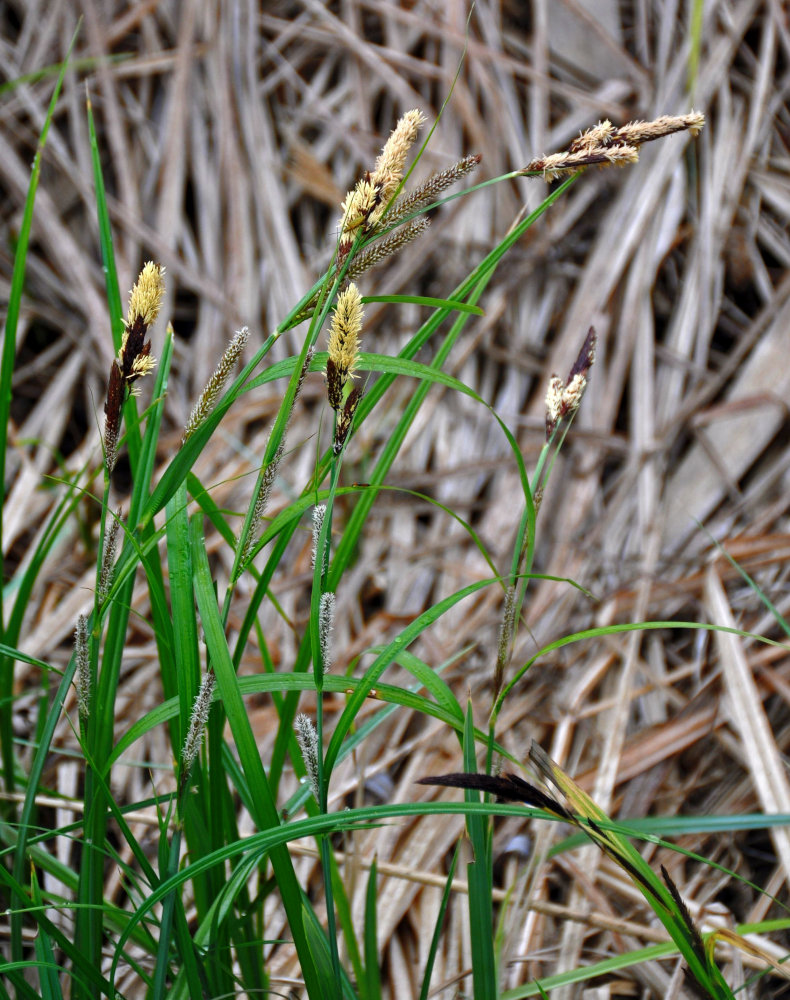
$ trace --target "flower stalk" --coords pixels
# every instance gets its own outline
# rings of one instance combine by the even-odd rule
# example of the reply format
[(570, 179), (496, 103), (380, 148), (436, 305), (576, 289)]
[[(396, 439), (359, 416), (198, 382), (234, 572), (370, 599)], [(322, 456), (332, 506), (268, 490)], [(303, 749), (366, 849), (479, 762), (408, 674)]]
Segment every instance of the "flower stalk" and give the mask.
[(638, 162), (640, 145), (686, 130), (693, 136), (698, 135), (705, 123), (704, 114), (692, 110), (689, 114), (678, 116), (665, 115), (651, 121), (634, 121), (617, 128), (608, 120), (602, 121), (573, 140), (566, 150), (534, 159), (521, 170), (520, 174), (541, 175), (548, 181), (574, 173), (591, 165), (606, 166), (610, 165), (623, 166)]

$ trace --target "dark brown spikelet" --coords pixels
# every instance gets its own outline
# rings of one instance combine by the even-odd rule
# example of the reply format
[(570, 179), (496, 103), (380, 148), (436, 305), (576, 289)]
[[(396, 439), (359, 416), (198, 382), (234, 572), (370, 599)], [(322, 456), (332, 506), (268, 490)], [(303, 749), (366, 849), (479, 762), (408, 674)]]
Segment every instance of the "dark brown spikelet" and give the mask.
[(151, 354), (151, 341), (145, 341), (148, 329), (158, 316), (164, 293), (164, 268), (150, 260), (144, 266), (130, 293), (129, 307), (120, 351), (112, 363), (108, 383), (108, 393), (105, 409), (106, 414), (104, 443), (106, 468), (109, 474), (113, 472), (117, 458), (117, 449), (123, 405), (128, 397), (137, 393), (133, 382), (152, 371), (156, 363)]
[(566, 383), (567, 385), (573, 380), (576, 375), (580, 375), (586, 378), (590, 369), (595, 361), (597, 341), (597, 335), (594, 327), (590, 325), (584, 342), (577, 358), (570, 370)]
[(546, 440), (549, 440), (559, 422), (566, 417), (574, 415), (579, 406), (587, 384), (588, 375), (595, 360), (597, 337), (595, 330), (591, 325), (588, 330), (585, 340), (566, 380), (562, 380), (559, 376), (553, 375), (550, 380), (546, 398)]
[(120, 367), (117, 360), (113, 360), (109, 377), (107, 399), (105, 403), (105, 428), (104, 441), (106, 466), (109, 473), (113, 472), (117, 459), (117, 449), (120, 430), (121, 412), (125, 397), (125, 385)]
[(709, 965), (704, 943), (693, 920), (686, 904), (664, 865), (661, 865), (661, 874), (680, 913), (694, 951), (705, 966)]
[(337, 366), (330, 357), (327, 362), (327, 367), (326, 371), (328, 400), (330, 407), (335, 410), (340, 410), (342, 406), (342, 398), (343, 382)]
[(342, 450), (352, 425), (353, 417), (359, 402), (362, 398), (363, 392), (360, 387), (354, 387), (349, 394), (342, 409), (338, 414), (333, 445), (333, 455), (338, 456)]
[(513, 773), (497, 776), (482, 774), (452, 773), (447, 775), (426, 777), (418, 780), (418, 784), (474, 789), (495, 795), (501, 799), (520, 802), (528, 806), (542, 809), (570, 822), (574, 821), (568, 810), (548, 794)]
[(134, 362), (140, 356), (148, 356), (150, 352), (150, 341), (146, 344), (145, 339), (148, 327), (141, 316), (137, 316), (131, 326), (127, 326), (120, 357), (122, 366), (122, 374), (125, 381), (131, 383), (139, 376), (134, 373)]
[[(681, 915), (690, 945), (704, 967), (709, 967), (710, 963), (704, 944), (686, 904), (664, 865), (661, 865), (661, 872), (664, 880)], [(688, 968), (684, 968), (684, 983), (695, 996), (705, 999), (710, 995), (702, 986)]]

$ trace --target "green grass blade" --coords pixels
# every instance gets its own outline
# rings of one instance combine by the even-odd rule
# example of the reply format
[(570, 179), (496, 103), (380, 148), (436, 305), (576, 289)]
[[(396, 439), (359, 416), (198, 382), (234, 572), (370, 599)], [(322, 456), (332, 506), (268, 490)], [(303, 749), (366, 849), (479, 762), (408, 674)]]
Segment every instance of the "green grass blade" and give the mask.
[(201, 681), (201, 671), (198, 646), (198, 631), (193, 588), (193, 571), (189, 538), (186, 485), (182, 483), (166, 507), (166, 525), (167, 553), (175, 663), (178, 671), (174, 678), (175, 690), (165, 687), (165, 697), (178, 697), (180, 708), (178, 726), (174, 729), (173, 748), (175, 754), (179, 755), (187, 734), (192, 709)]
[[(469, 918), (470, 922), (470, 942), (472, 958), (473, 992), (475, 1000), (497, 1000), (497, 979), (494, 944), (492, 829), (490, 819), (477, 814), (467, 816), (467, 829), (474, 860), (467, 865)], [(463, 745), (465, 771), (474, 774), (477, 770), (472, 706), (470, 701), (467, 708)], [(467, 788), (464, 794), (467, 802), (480, 803), (480, 793)]]
[(365, 899), (364, 930), (363, 936), (365, 963), (365, 974), (363, 1000), (381, 1000), (381, 977), (379, 965), (377, 934), (377, 865), (374, 857), (370, 867)]
[(460, 844), (458, 844), (453, 854), (444, 888), (435, 926), (428, 952), (419, 996), (419, 1000), (428, 1000), (431, 978), (439, 946), (442, 929), (452, 890), (452, 886), (459, 856)]
[[(49, 756), (51, 743), (76, 667), (76, 659), (72, 656), (68, 666), (60, 680), (55, 696), (47, 714), (44, 728), (30, 767), (25, 798), (19, 820), (19, 831), (14, 853), (13, 872), (13, 883), (15, 887), (23, 884), (27, 863), (27, 845), (33, 826), (36, 807), (35, 799), (40, 786), (42, 773)], [(22, 923), (20, 914), (12, 914), (10, 919), (12, 956), (15, 960), (21, 960), (23, 951), (22, 938)], [(26, 902), (26, 896), (23, 890), (19, 900), (21, 904)], [(0, 864), (0, 871), (4, 870)]]
[(214, 501), (209, 491), (191, 471), (186, 478), (187, 489), (195, 501), (201, 508), (211, 522), (213, 526), (229, 546), (236, 546), (236, 535), (226, 519), (225, 514)]
[[(111, 226), (98, 142), (90, 97), (85, 100), (94, 180), (94, 193), (96, 202), (102, 262), (105, 276), (105, 284), (112, 341), (115, 353), (120, 350), (125, 329), (123, 308), (116, 266)], [(126, 430), (126, 444), (133, 476), (136, 472), (140, 449), (140, 432), (136, 401), (134, 397), (127, 400), (123, 408), (123, 414)]]
[[(464, 721), (463, 712), (460, 721), (456, 710), (434, 702), (417, 692), (378, 682), (376, 686), (376, 699), (391, 707), (399, 706), (441, 721), (463, 735)], [(244, 696), (263, 693), (272, 695), (288, 692), (315, 692), (314, 678), (311, 673), (284, 672), (275, 674), (247, 676), (238, 679), (239, 692)], [(167, 723), (178, 716), (180, 709), (180, 699), (172, 698), (157, 707), (132, 724), (118, 741), (108, 761), (108, 767), (114, 765), (139, 740), (156, 727)], [(328, 675), (324, 679), (324, 691), (344, 695), (366, 683), (364, 679)], [(343, 742), (337, 760), (342, 760), (367, 732), (382, 721), (378, 716), (372, 716), (356, 728), (353, 735)], [(521, 763), (501, 745), (495, 744), (494, 751), (516, 766)], [(487, 743), (488, 735), (476, 727), (474, 736), (479, 743)], [(400, 655), (396, 662), (402, 663), (406, 669), (410, 669), (409, 657)], [(755, 828), (748, 824), (738, 828)], [(370, 687), (364, 688), (370, 695)]]
[(484, 310), (479, 307), (457, 299), (444, 299), (435, 297), (403, 294), (399, 295), (392, 294), (388, 295), (370, 295), (361, 297), (363, 304), (374, 303), (401, 304), (412, 304), (446, 310), (450, 312), (457, 312), (468, 313), (479, 316), (485, 315)]
[[(20, 75), (0, 85), (0, 98), (23, 86), (37, 83), (50, 77), (56, 77), (60, 75), (67, 64), (64, 60)], [(67, 61), (76, 73), (83, 71), (90, 73), (94, 72), (100, 64), (116, 65), (136, 58), (135, 52), (111, 54), (103, 53), (101, 58), (91, 57), (85, 57)]]
[(363, 983), (365, 974), (363, 962), (353, 924), (351, 905), (338, 866), (334, 853), (330, 857), (334, 899), (340, 926), (342, 931), (348, 957), (353, 973), (354, 978), (357, 983)]
[[(169, 956), (172, 945), (172, 928), (177, 894), (175, 890), (163, 902), (161, 918), (159, 924), (159, 932), (152, 993), (152, 1000), (164, 1000), (167, 988), (167, 979), (170, 967)], [(174, 831), (165, 872), (165, 877), (171, 877), (178, 869), (181, 838), (180, 829)], [(166, 844), (166, 830), (159, 829)]]
[(420, 615), (412, 622), (390, 643), (385, 647), (366, 671), (362, 679), (348, 699), (343, 712), (335, 727), (326, 752), (324, 763), (327, 782), (337, 760), (342, 743), (354, 723), (361, 706), (388, 666), (393, 663), (401, 651), (406, 649), (423, 631), (449, 610), (466, 597), (491, 584), (492, 580), (481, 580), (469, 585), (432, 606)]
[[(24, 289), (27, 258), (36, 195), (40, 178), (43, 152), (72, 51), (76, 42), (79, 25), (72, 37), (57, 79), (39, 138), (30, 178), (16, 250), (6, 315), (0, 372), (0, 491), (4, 492), (0, 500), (0, 543), (3, 539), (5, 497), (6, 467), (13, 372), (15, 363), (17, 330), (22, 297)], [(8, 793), (14, 792), (15, 783), (10, 696), (13, 688), (13, 664), (4, 658), (0, 665), (0, 753), (5, 788)], [(4, 545), (0, 545), (0, 586), (5, 584)], [(0, 638), (5, 640), (5, 610), (0, 602)]]
[[(210, 660), (216, 674), (218, 689), (256, 807), (254, 817), (260, 828), (267, 829), (279, 826), (279, 818), (242, 698), (216, 600), (199, 517), (191, 520), (190, 538), (197, 602)], [(321, 995), (319, 977), (305, 931), (302, 910), (302, 893), (296, 878), (290, 856), (284, 846), (271, 856), (274, 870), (309, 994), (316, 997)]]
[[(62, 1000), (62, 992), (57, 972), (58, 967), (56, 961), (50, 938), (45, 932), (39, 931), (35, 940), (35, 950), (39, 971), (39, 981), (42, 1000)], [(31, 870), (31, 897), (33, 905), (38, 908), (42, 907), (43, 903), (35, 870)]]
[(157, 367), (157, 375), (153, 390), (153, 401), (147, 413), (145, 433), (142, 442), (138, 466), (134, 480), (130, 508), (129, 522), (134, 525), (148, 498), (150, 485), (153, 475), (170, 369), (173, 354), (174, 338), (172, 328), (168, 327)]
[(505, 698), (537, 660), (556, 649), (578, 642), (604, 635), (635, 631), (646, 631), (664, 629), (682, 629), (724, 632), (755, 640), (763, 644), (781, 647), (785, 644), (760, 635), (729, 627), (701, 622), (669, 621), (653, 621), (649, 622), (623, 623), (584, 630), (564, 636), (543, 647), (523, 664), (499, 695), (494, 711), (498, 713)]

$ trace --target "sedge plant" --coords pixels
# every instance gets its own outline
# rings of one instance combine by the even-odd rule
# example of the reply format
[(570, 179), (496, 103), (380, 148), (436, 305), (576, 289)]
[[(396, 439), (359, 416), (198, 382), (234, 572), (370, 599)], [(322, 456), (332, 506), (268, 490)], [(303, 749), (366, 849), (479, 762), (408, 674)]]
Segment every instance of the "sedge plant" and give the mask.
[[(540, 499), (595, 362), (595, 331), (580, 331), (581, 350), (569, 373), (548, 386), (546, 444), (531, 478), (512, 432), (471, 388), (445, 371), (467, 323), (481, 313), (485, 289), (510, 249), (588, 167), (634, 164), (643, 143), (704, 125), (698, 113), (621, 126), (602, 121), (559, 153), (536, 159), (507, 177), (560, 180), (535, 211), (520, 220), (445, 298), (378, 297), (393, 310), (405, 302), (427, 306), (430, 315), (394, 357), (378, 353), (364, 330), (368, 271), (429, 234), (429, 212), (475, 188), (448, 194), (479, 166), (480, 155), (469, 155), (417, 185), (410, 182), (426, 117), (417, 109), (402, 115), (376, 161), (344, 199), (338, 219), (338, 238), (328, 268), (256, 350), (248, 327), (232, 336), (163, 469), (157, 467), (176, 332), (169, 325), (155, 359), (156, 323), (168, 310), (166, 269), (146, 261), (124, 305), (117, 273), (95, 123), (88, 102), (87, 119), (113, 360), (108, 373), (99, 447), (92, 462), (59, 481), (60, 496), (33, 559), (18, 570), (11, 607), (2, 611), (0, 745), (5, 793), (0, 874), (10, 922), (9, 955), (0, 970), (2, 996), (99, 998), (121, 996), (133, 981), (151, 998), (260, 995), (280, 988), (271, 978), (268, 914), (281, 908), (299, 976), (296, 993), (314, 998), (377, 1000), (385, 990), (378, 964), (377, 865), (369, 869), (362, 927), (356, 925), (333, 836), (394, 817), (464, 813), (473, 857), (468, 870), (473, 992), (477, 1000), (501, 996), (493, 933), (492, 816), (524, 814), (524, 808), (480, 801), (478, 790), (525, 802), (529, 816), (574, 823), (623, 865), (653, 905), (706, 995), (722, 999), (732, 994), (671, 881), (653, 874), (627, 839), (536, 749), (533, 758), (567, 800), (563, 803), (519, 778), (494, 775), (495, 758), (519, 766), (502, 744), (497, 722), (505, 700), (530, 664), (512, 669), (513, 640), (533, 570)], [(432, 387), (464, 393), (496, 420), (511, 450), (522, 491), (510, 566), (501, 572), (472, 528), (446, 507), (436, 506), (464, 526), (491, 566), (491, 575), (441, 597), (371, 652), (371, 663), (355, 674), (337, 667), (332, 644), (338, 603), (374, 505)], [(467, 802), (387, 804), (333, 811), (330, 791), (335, 771), (390, 714), (404, 710), (438, 720), (458, 735), (467, 775), (433, 780), (466, 787)], [(18, 648), (21, 625), (40, 568), (84, 497), (100, 511), (93, 604), (75, 623), (74, 653), (62, 675)], [(492, 652), (493, 704), (487, 729), (479, 729), (436, 668), (409, 649), (421, 635), (466, 598), (490, 586), (502, 588), (505, 608), (497, 648)], [(229, 409), (259, 386), (278, 385), (281, 399), (243, 513), (222, 510), (195, 469)], [(291, 541), (307, 523), (313, 535), (309, 617), (287, 669), (275, 669), (260, 620)], [(163, 696), (161, 704), (117, 734), (116, 713), (136, 583), (146, 592)], [(77, 717), (67, 719), (79, 741), (84, 810), (69, 828), (47, 829), (37, 822), (46, 762), (72, 684), (77, 687)], [(289, 460), (291, 418), (307, 379), (324, 379), (326, 410), (312, 474), (283, 506), (272, 510), (273, 491)], [(119, 802), (113, 790), (113, 771), (136, 742), (157, 726), (166, 727), (173, 758), (171, 786), (142, 802)], [(17, 252), (3, 352), (0, 467), (5, 464), (15, 337), (42, 149), (57, 101), (61, 75), (43, 128)], [(362, 425), (375, 421), (386, 392), (404, 378), (413, 390), (360, 485), (349, 481), (342, 463)], [(22, 769), (11, 726), (15, 662), (35, 663), (43, 675), (36, 746), (26, 770)], [(244, 700), (254, 694), (270, 696), (278, 720), (271, 758), (262, 760)], [(321, 905), (300, 882), (289, 845), (304, 837), (315, 840), (323, 877)], [(427, 996), (458, 857), (450, 866), (421, 981), (420, 997)], [(156, 810), (157, 851), (147, 851), (127, 814), (148, 806)], [(58, 836), (80, 840), (80, 868), (71, 871), (50, 848)], [(205, 537), (208, 529), (228, 548), (230, 571), (218, 575)], [(242, 658), (255, 638), (267, 669), (240, 677)], [(120, 869), (127, 901), (121, 906), (105, 892), (108, 869)], [(287, 335), (293, 354), (272, 362), (273, 346)], [(344, 699), (342, 711), (327, 724), (326, 699)], [(397, 663), (410, 682), (391, 684), (384, 674)], [(121, 455), (129, 463), (129, 488), (115, 474)], [(239, 806), (248, 813), (255, 833), (240, 832)], [(518, 995), (545, 995), (551, 983), (536, 983)], [(343, 524), (335, 514), (340, 497), (352, 502)], [(284, 778), (291, 771), (305, 780), (291, 794)], [(429, 342), (434, 352), (429, 364), (416, 359)], [(144, 409), (137, 391), (150, 384)]]

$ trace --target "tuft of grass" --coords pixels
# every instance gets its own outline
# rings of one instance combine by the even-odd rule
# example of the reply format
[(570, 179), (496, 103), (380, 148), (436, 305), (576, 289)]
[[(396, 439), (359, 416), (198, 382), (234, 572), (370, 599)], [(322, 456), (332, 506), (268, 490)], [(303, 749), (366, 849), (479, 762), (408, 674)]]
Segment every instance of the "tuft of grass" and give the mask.
[[(141, 269), (124, 318), (100, 135), (89, 98), (86, 115), (112, 363), (107, 381), (102, 440), (88, 463), (56, 484), (62, 493), (31, 561), (21, 568), (11, 613), (0, 618), (0, 746), (7, 805), (3, 818), (4, 861), (0, 877), (9, 901), (10, 959), (2, 969), (4, 994), (91, 999), (142, 991), (154, 998), (282, 993), (277, 963), (284, 952), (298, 969), (298, 988), (311, 998), (380, 1000), (388, 989), (380, 964), (383, 873), (371, 861), (360, 920), (336, 856), (339, 835), (383, 830), (396, 817), (464, 815), (470, 852), (467, 880), (471, 988), (476, 1000), (536, 995), (677, 950), (705, 995), (721, 1000), (735, 995), (718, 965), (712, 936), (704, 939), (666, 868), (660, 879), (618, 826), (537, 746), (531, 760), (561, 794), (562, 802), (516, 776), (495, 774), (500, 758), (513, 761), (500, 721), (520, 681), (539, 657), (573, 643), (662, 628), (714, 629), (703, 623), (641, 621), (566, 634), (513, 668), (515, 640), (531, 582), (549, 579), (582, 588), (535, 571), (541, 501), (594, 369), (597, 334), (591, 326), (579, 331), (580, 350), (565, 379), (555, 375), (546, 389), (546, 437), (531, 474), (511, 428), (461, 378), (447, 371), (498, 267), (589, 167), (636, 163), (641, 144), (704, 124), (698, 113), (620, 126), (602, 121), (561, 150), (452, 196), (446, 193), (480, 165), (477, 153), (409, 188), (410, 174), (428, 148), (415, 146), (424, 115), (415, 109), (400, 117), (379, 156), (342, 203), (336, 247), (325, 270), (245, 363), (247, 327), (233, 339), (195, 403), (176, 449), (168, 448), (165, 409), (177, 347), (171, 325), (154, 368), (149, 337), (160, 311), (167, 312), (165, 268), (150, 261)], [(501, 434), (514, 471), (510, 558), (501, 569), (472, 524), (437, 499), (402, 490), (463, 527), (492, 572), (432, 598), (424, 609), (365, 649), (369, 662), (337, 663), (331, 642), (344, 590), (353, 585), (357, 553), (378, 501), (432, 391), (463, 394)], [(622, 867), (664, 925), (672, 942), (505, 992), (495, 927), (494, 816), (572, 823)], [(367, 269), (428, 238), (426, 213), (494, 184), (526, 183), (527, 175), (562, 180), (533, 211), (518, 219), (488, 252), (470, 256), (465, 278), (439, 295), (364, 295)], [(406, 711), (441, 724), (457, 737), (466, 773), (428, 780), (465, 788), (464, 804), (422, 802), (337, 805), (340, 766), (364, 754), (373, 735), (389, 718)], [(75, 651), (60, 678), (48, 664), (16, 649), (33, 587), (65, 523), (85, 498), (98, 510), (93, 607), (75, 622)], [(495, 587), (506, 595), (498, 643), (490, 652), (492, 698), (485, 728), (476, 724), (472, 699), (463, 706), (438, 669), (415, 653), (415, 644), (468, 600)], [(277, 404), (242, 511), (223, 509), (201, 477), (202, 452), (224, 432), (223, 421), (262, 385), (277, 389)], [(75, 678), (79, 686), (78, 715), (72, 722), (85, 812), (70, 826), (39, 826), (38, 805), (49, 792), (45, 766)], [(66, 69), (63, 64), (40, 138), (14, 263), (0, 381), (0, 473), (5, 471), (17, 329), (41, 158)], [(270, 585), (289, 565), (311, 518), (313, 548), (304, 622), (287, 621), (296, 644), (292, 663), (278, 664), (260, 613), (265, 604), (286, 620)], [(142, 590), (164, 701), (118, 733), (121, 678)], [(292, 417), (314, 373), (325, 375), (323, 418), (316, 421), (314, 462), (286, 502), (272, 515), (271, 494), (297, 450)], [(173, 763), (144, 802), (122, 802), (113, 781), (136, 741), (158, 729), (164, 732)], [(31, 764), (23, 773), (15, 749), (12, 722), (15, 661), (37, 664), (45, 672)], [(361, 351), (366, 306), (429, 310), (396, 356)], [(419, 997), (428, 996), (459, 857), (452, 858), (419, 980)], [(271, 697), (272, 752), (264, 762), (249, 709), (250, 698)], [(321, 862), (319, 886), (304, 884), (291, 847), (309, 837)], [(382, 441), (366, 455), (366, 482), (359, 485), (348, 472), (356, 443), (377, 432)], [(79, 838), (80, 864), (74, 871), (59, 863), (50, 844), (66, 837)], [(131, 812), (146, 807), (154, 814), (156, 852), (147, 850)], [(406, 381), (410, 389), (395, 420), (383, 420), (383, 400)], [(245, 676), (242, 664), (255, 648), (264, 670)], [(479, 793), (523, 801), (528, 810), (492, 804)], [(108, 871), (120, 871), (122, 904), (108, 889)], [(150, 399), (138, 405), (138, 382), (148, 373)], [(286, 332), (298, 349), (274, 360)], [(128, 484), (117, 472), (122, 457), (129, 465)], [(17, 788), (24, 789), (20, 810), (12, 806)], [(34, 930), (33, 948), (26, 947), (24, 929)]]

